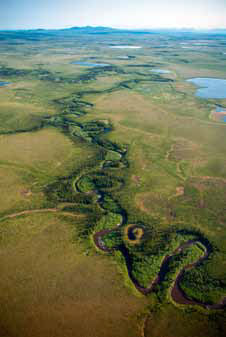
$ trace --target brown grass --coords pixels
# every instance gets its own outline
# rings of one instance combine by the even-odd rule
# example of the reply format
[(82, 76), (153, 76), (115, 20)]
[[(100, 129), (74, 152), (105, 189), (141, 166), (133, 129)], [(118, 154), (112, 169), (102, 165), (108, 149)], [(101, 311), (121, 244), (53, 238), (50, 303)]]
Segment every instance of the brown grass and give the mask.
[(54, 214), (36, 214), (9, 220), (0, 225), (0, 262), (1, 266), (0, 291), (1, 306), (0, 311), (0, 335), (6, 337), (73, 337), (77, 336), (82, 337), (124, 337), (128, 336), (139, 337), (139, 325), (136, 317), (138, 312), (144, 304), (144, 299), (139, 299), (129, 294), (116, 270), (116, 268), (107, 257), (99, 256), (86, 256), (79, 245), (71, 239), (75, 236), (76, 219), (73, 220), (73, 225), (68, 224)]
[(225, 336), (226, 328), (225, 323), (223, 319), (219, 317), (212, 320), (206, 314), (202, 314), (196, 311), (192, 310), (186, 312), (171, 305), (167, 305), (164, 309), (158, 311), (150, 315), (146, 322), (145, 327), (145, 337), (204, 337), (221, 337)]
[(0, 136), (0, 187), (1, 191), (0, 198), (0, 212), (10, 209), (26, 209), (43, 207), (42, 205), (45, 200), (43, 193), (40, 190), (40, 185), (44, 185), (56, 176), (65, 175), (69, 173), (84, 162), (88, 156), (94, 153), (87, 147), (79, 143), (72, 143), (70, 139), (54, 128), (50, 128), (31, 133), (23, 133), (12, 135)]
[(65, 163), (71, 163), (80, 160), (80, 156), (83, 151), (84, 154), (84, 146), (81, 148), (75, 146), (69, 139), (56, 129), (52, 128), (44, 129), (37, 132), (19, 134), (7, 136), (2, 136), (0, 139), (0, 160), (12, 163), (18, 163), (21, 165), (25, 165), (34, 166), (34, 168), (45, 169), (45, 170), (50, 169), (53, 174), (60, 174), (65, 167)]

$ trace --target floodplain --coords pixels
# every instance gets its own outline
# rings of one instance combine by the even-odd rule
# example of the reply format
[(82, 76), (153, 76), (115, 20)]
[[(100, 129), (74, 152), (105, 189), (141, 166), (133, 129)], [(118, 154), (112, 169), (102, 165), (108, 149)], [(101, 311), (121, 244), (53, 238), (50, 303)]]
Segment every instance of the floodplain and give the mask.
[(188, 337), (224, 337), (226, 332), (226, 171), (226, 125), (222, 116), (226, 108), (226, 97), (200, 97), (196, 95), (197, 88), (187, 80), (193, 78), (216, 78), (224, 82), (226, 78), (225, 56), (226, 35), (170, 33), (115, 34), (110, 32), (103, 34), (66, 29), (57, 31), (0, 32), (0, 83), (8, 83), (0, 88), (0, 263), (2, 274), (0, 282), (0, 333), (2, 337), (100, 336), (113, 337)]

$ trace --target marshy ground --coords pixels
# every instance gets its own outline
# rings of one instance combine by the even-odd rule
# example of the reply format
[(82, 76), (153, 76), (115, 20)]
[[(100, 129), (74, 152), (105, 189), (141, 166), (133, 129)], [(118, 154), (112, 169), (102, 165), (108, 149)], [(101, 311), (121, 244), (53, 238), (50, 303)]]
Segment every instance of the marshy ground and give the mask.
[[(192, 48), (183, 49), (181, 43), (188, 43), (188, 37), (164, 35), (137, 36), (81, 35), (65, 31), (63, 35), (32, 32), (19, 34), (13, 44), (9, 33), (2, 31), (0, 81), (11, 83), (0, 88), (0, 262), (2, 274), (0, 285), (0, 332), (3, 337), (97, 336), (135, 336), (193, 336), (220, 337), (225, 335), (226, 319), (224, 307), (216, 311), (214, 305), (221, 302), (226, 294), (225, 251), (226, 162), (225, 123), (213, 117), (213, 111), (218, 104), (223, 110), (226, 106), (226, 99), (203, 99), (195, 96), (196, 88), (185, 79), (195, 77), (225, 78), (224, 36), (209, 37), (206, 45), (196, 45), (206, 37), (197, 35), (189, 37)], [(185, 268), (179, 287), (193, 303), (181, 305), (170, 295), (177, 275)], [(93, 63), (103, 66), (85, 67), (76, 64), (82, 60), (87, 64)], [(149, 292), (140, 292), (138, 288), (147, 289), (153, 282), (156, 286)], [(159, 73), (158, 69), (166, 69), (171, 72)], [(143, 48), (124, 48), (128, 46), (138, 46)], [(165, 264), (166, 256), (172, 256)]]

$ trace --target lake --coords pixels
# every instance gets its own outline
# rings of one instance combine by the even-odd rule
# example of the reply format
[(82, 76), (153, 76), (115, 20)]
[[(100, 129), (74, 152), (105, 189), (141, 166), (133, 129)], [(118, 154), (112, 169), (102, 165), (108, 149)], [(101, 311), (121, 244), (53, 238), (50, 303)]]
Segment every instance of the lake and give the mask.
[(138, 49), (143, 48), (141, 46), (137, 46), (125, 45), (116, 45), (114, 46), (110, 46), (110, 48), (121, 49)]
[(163, 69), (153, 69), (149, 71), (161, 74), (166, 74), (171, 73), (171, 71)]
[(10, 82), (1, 82), (0, 80), (0, 87), (2, 87), (10, 84)]
[(191, 78), (193, 79), (188, 79), (187, 82), (189, 82), (197, 86), (198, 88), (196, 91), (195, 95), (199, 97), (209, 99), (209, 98), (218, 99), (222, 99), (226, 98), (226, 80), (222, 79), (214, 78)]
[(71, 62), (71, 64), (80, 65), (80, 66), (95, 67), (103, 67), (110, 66), (109, 64), (101, 63), (95, 63), (87, 62), (77, 61), (73, 61), (75, 62)]

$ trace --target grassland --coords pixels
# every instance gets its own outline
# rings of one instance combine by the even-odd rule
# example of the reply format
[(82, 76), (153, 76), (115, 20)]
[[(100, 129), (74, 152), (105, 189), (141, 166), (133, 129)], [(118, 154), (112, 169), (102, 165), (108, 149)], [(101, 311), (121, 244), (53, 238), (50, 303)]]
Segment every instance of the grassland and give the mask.
[(223, 335), (225, 328), (225, 323), (220, 318), (213, 314), (208, 316), (192, 310), (183, 311), (169, 304), (164, 308), (158, 309), (154, 312), (152, 314), (146, 323), (145, 330), (145, 336), (149, 337), (153, 336), (154, 337), (161, 336), (172, 337), (176, 335), (183, 337), (188, 337), (192, 335), (198, 337), (205, 335), (213, 337)]
[(40, 214), (38, 215), (29, 215), (15, 219), (8, 220), (1, 224), (0, 230), (1, 240), (1, 267), (2, 275), (0, 283), (1, 290), (0, 294), (1, 306), (0, 312), (1, 320), (1, 336), (51, 336), (73, 336), (77, 335), (85, 337), (91, 335), (97, 337), (105, 335), (107, 330), (108, 336), (139, 336), (138, 315), (145, 301), (128, 294), (127, 289), (123, 286), (122, 277), (116, 273), (115, 265), (106, 258), (95, 255), (87, 256), (80, 244), (74, 242), (76, 235), (76, 227), (82, 219), (49, 214)]
[(81, 167), (84, 163), (87, 157), (91, 156), (95, 156), (95, 152), (77, 141), (77, 146), (63, 134), (53, 128), (49, 128), (38, 131), (26, 133), (19, 133), (12, 135), (1, 135), (0, 142), (0, 174), (1, 194), (0, 198), (1, 202), (1, 214), (27, 209), (33, 209), (48, 206), (48, 202), (43, 192), (44, 186), (53, 180), (66, 174), (70, 174), (75, 169)]
[[(226, 256), (225, 215), (226, 194), (225, 125), (210, 118), (216, 103), (226, 107), (226, 100), (203, 100), (194, 96), (195, 88), (184, 80), (197, 76), (226, 78), (224, 67), (226, 60), (222, 54), (225, 49), (225, 36), (216, 36), (126, 35), (122, 36), (78, 35), (66, 31), (62, 33), (22, 33), (13, 39), (24, 45), (11, 44), (9, 33), (2, 33), (0, 79), (12, 83), (0, 89), (0, 131), (1, 241), (0, 256), (4, 274), (0, 286), (0, 295), (3, 305), (0, 317), (2, 336), (78, 336), (180, 336), (225, 336), (225, 310), (214, 310), (177, 304), (172, 301), (170, 290), (177, 275), (187, 264), (195, 263), (203, 253), (197, 245), (179, 253), (175, 250), (190, 239), (209, 249), (207, 259), (185, 273), (180, 285), (190, 299), (212, 304), (219, 302), (226, 293)], [(173, 255), (160, 281), (147, 296), (139, 295), (134, 286), (136, 282), (146, 289), (156, 278), (166, 255)], [(70, 63), (78, 60), (108, 63), (109, 67), (87, 69)], [(140, 50), (113, 50), (108, 46), (117, 43), (142, 45)], [(106, 257), (95, 246), (95, 233), (107, 230), (100, 245), (109, 253)], [(171, 74), (159, 75), (150, 72), (156, 67), (171, 70)], [(205, 40), (207, 45), (199, 47), (194, 43)], [(191, 44), (191, 48), (183, 49), (183, 42)], [(123, 54), (131, 56), (127, 59), (120, 59)], [(14, 214), (15, 218), (3, 218)], [(42, 215), (40, 209), (46, 210)]]

